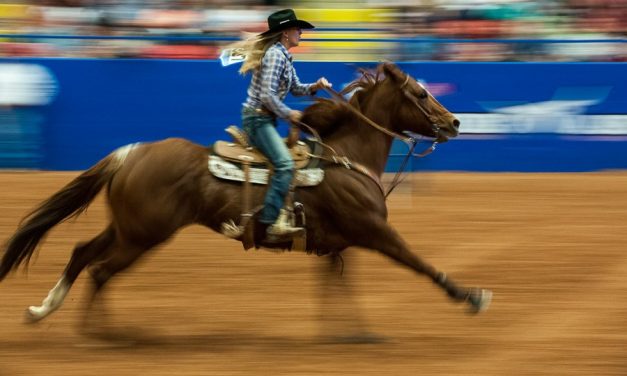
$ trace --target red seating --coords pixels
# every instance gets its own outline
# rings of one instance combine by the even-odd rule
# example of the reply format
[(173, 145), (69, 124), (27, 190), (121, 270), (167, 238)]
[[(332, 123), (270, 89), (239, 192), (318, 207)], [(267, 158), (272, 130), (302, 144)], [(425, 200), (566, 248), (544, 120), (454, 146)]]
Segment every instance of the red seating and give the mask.
[(155, 45), (143, 49), (139, 55), (146, 58), (175, 59), (215, 59), (219, 56), (218, 48), (213, 46), (185, 45)]

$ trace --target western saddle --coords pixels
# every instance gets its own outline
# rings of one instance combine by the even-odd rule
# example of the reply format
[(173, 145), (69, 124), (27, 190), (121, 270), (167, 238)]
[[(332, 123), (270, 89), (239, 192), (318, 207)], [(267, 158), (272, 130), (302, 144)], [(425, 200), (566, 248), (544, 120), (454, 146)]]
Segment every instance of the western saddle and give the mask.
[[(233, 138), (233, 142), (217, 141), (214, 145), (213, 149), (215, 154), (226, 160), (243, 164), (247, 163), (251, 165), (268, 165), (268, 160), (261, 152), (252, 146), (245, 132), (235, 125), (232, 125), (224, 130)], [(303, 141), (298, 141), (292, 146), (288, 144), (289, 151), (294, 161), (296, 169), (301, 169), (306, 167), (310, 161), (311, 155), (310, 149)]]
[[(232, 138), (233, 142), (221, 141), (216, 141), (213, 146), (214, 155), (209, 158), (218, 157), (225, 161), (241, 166), (243, 173), (242, 211), (238, 225), (232, 220), (222, 223), (221, 231), (225, 236), (242, 241), (243, 246), (247, 250), (257, 245), (255, 241), (254, 226), (250, 219), (261, 207), (251, 208), (251, 186), (253, 182), (263, 184), (251, 178), (251, 170), (268, 169), (268, 180), (271, 173), (271, 166), (265, 156), (251, 144), (246, 133), (234, 124), (224, 129)], [(303, 141), (290, 142), (285, 140), (295, 164), (295, 169), (304, 171), (313, 159), (310, 147)], [(294, 202), (293, 182), (285, 204), (289, 222), (293, 225), (304, 227), (305, 221), (304, 212), (302, 204)], [(264, 239), (269, 242), (288, 244), (288, 248), (299, 250), (306, 250), (306, 233), (304, 232), (291, 239)], [(221, 177), (215, 171), (211, 171), (216, 176)], [(316, 185), (318, 181), (308, 185)], [(210, 170), (212, 162), (210, 158)]]

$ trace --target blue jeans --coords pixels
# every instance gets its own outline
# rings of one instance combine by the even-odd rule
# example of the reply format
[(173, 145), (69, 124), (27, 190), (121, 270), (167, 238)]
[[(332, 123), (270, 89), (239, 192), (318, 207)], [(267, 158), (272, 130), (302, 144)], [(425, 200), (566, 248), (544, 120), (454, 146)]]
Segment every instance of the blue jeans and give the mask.
[(257, 113), (252, 110), (244, 108), (242, 112), (242, 125), (252, 144), (264, 154), (274, 168), (274, 172), (271, 178), (264, 201), (264, 206), (259, 221), (265, 224), (271, 224), (275, 222), (279, 215), (280, 210), (283, 206), (294, 174), (294, 163), (285, 142), (279, 134), (276, 128), (276, 119), (273, 117)]

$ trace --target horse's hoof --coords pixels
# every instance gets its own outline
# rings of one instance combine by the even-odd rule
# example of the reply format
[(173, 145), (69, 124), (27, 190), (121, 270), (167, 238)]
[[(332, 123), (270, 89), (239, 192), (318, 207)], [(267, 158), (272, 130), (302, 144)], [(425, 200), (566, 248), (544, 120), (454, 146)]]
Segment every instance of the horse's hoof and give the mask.
[(36, 309), (38, 307), (31, 306), (25, 310), (24, 318), (24, 322), (28, 324), (32, 324), (37, 322), (44, 318)]
[(491, 302), (493, 293), (490, 290), (477, 288), (473, 288), (468, 296), (468, 300), (470, 304), (470, 313), (479, 313), (483, 311), (487, 310)]

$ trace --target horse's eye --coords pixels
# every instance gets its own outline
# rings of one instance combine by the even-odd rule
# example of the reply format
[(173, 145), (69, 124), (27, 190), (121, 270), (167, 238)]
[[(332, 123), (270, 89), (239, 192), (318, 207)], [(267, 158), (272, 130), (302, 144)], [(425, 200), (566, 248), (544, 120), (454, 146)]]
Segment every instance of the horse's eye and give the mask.
[(428, 97), (428, 93), (425, 89), (424, 91), (422, 91), (419, 97), (422, 99), (426, 99)]

